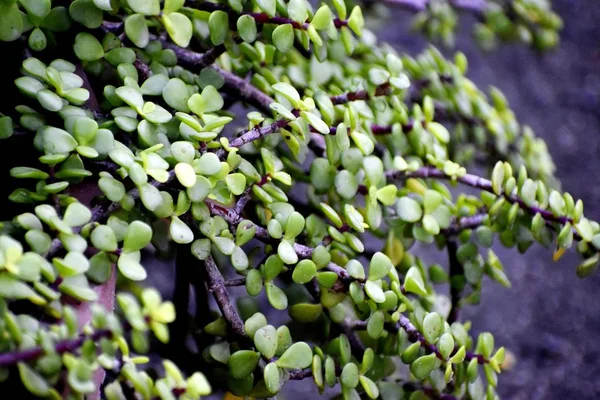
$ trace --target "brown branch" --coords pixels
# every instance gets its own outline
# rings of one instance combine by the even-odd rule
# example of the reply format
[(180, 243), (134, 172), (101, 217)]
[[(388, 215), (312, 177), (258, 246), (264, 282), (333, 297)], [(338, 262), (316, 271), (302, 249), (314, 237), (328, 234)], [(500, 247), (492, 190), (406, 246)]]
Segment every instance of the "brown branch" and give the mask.
[(248, 337), (245, 330), (243, 321), (241, 319), (231, 300), (226, 288), (225, 281), (214, 260), (210, 255), (204, 262), (206, 280), (209, 292), (212, 293), (223, 316), (227, 322), (230, 331), (235, 337), (244, 341), (248, 341)]

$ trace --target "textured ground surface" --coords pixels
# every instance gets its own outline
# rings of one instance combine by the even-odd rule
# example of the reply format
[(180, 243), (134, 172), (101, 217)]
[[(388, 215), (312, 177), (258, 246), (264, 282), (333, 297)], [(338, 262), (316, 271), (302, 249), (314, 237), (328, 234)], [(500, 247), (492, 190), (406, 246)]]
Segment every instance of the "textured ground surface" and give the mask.
[[(501, 376), (501, 395), (509, 399), (595, 399), (600, 397), (600, 340), (600, 303), (596, 300), (600, 287), (600, 274), (582, 281), (576, 277), (575, 270), (579, 258), (573, 254), (556, 263), (552, 262), (551, 253), (537, 245), (524, 256), (508, 251), (500, 251), (514, 286), (510, 291), (495, 285), (486, 285), (481, 306), (467, 310), (465, 317), (471, 318), (476, 331), (489, 330), (495, 334), (496, 342), (512, 350), (519, 360), (515, 370)], [(600, 150), (600, 24), (600, 1), (556, 0), (552, 2), (565, 22), (560, 48), (550, 54), (538, 55), (522, 47), (504, 47), (486, 56), (475, 47), (467, 32), (457, 43), (457, 48), (467, 54), (470, 66), (468, 74), (480, 87), (497, 86), (504, 92), (521, 122), (529, 125), (546, 141), (557, 166), (563, 189), (584, 200), (586, 214), (595, 219), (600, 219)], [(414, 51), (423, 48), (424, 43), (410, 38), (408, 42), (404, 31), (395, 24), (384, 29), (380, 36), (401, 50)]]
[[(497, 344), (505, 346), (516, 354), (518, 362), (514, 370), (501, 376), (501, 396), (507, 399), (600, 399), (600, 303), (597, 299), (600, 287), (600, 273), (582, 281), (574, 273), (579, 257), (571, 252), (558, 263), (552, 263), (551, 251), (536, 246), (523, 256), (496, 246), (497, 251), (504, 261), (513, 285), (512, 291), (490, 284), (486, 285), (481, 306), (465, 310), (463, 316), (472, 320), (476, 332), (489, 330), (495, 334)], [(600, 221), (600, 185), (597, 178), (600, 174), (600, 38), (600, 2), (596, 0), (554, 0), (555, 7), (564, 18), (565, 24), (560, 48), (549, 54), (539, 55), (521, 46), (505, 46), (488, 55), (482, 53), (474, 44), (467, 28), (457, 43), (457, 48), (467, 54), (470, 66), (468, 75), (482, 87), (497, 86), (504, 92), (521, 122), (530, 125), (538, 135), (546, 139), (557, 166), (563, 189), (584, 200), (586, 215)], [(409, 15), (397, 11), (379, 36), (399, 49), (413, 54), (423, 49), (426, 43), (413, 35), (407, 35)], [(291, 383), (279, 399), (293, 399), (318, 396), (313, 384)], [(172, 269), (158, 267), (154, 279), (168, 279)]]

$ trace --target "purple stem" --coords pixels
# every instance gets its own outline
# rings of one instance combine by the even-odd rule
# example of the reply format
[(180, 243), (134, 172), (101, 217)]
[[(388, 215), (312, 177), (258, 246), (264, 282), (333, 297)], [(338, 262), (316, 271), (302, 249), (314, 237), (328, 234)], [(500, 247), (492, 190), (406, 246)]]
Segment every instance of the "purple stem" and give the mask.
[[(40, 357), (45, 354), (45, 350), (41, 346), (19, 351), (7, 352), (0, 354), (0, 367), (7, 367), (22, 362), (32, 361)], [(79, 348), (88, 340), (96, 341), (104, 337), (109, 338), (113, 335), (110, 330), (99, 330), (88, 336), (81, 336), (75, 339), (68, 339), (57, 342), (55, 349), (56, 353), (61, 354), (74, 351)]]
[[(413, 172), (409, 172), (391, 171), (386, 173), (387, 178), (393, 180), (411, 178), (432, 178), (456, 181), (465, 185), (492, 193), (494, 193), (491, 181), (481, 177), (471, 174), (466, 174), (460, 177), (455, 177), (448, 175), (441, 170), (430, 166), (425, 166)], [(572, 218), (565, 216), (555, 216), (552, 212), (536, 206), (529, 206), (520, 198), (516, 195), (503, 192), (501, 194), (508, 202), (518, 204), (520, 208), (532, 215), (538, 213), (547, 221), (556, 222), (564, 225), (567, 223), (574, 223)]]
[[(308, 22), (301, 23), (285, 17), (277, 16), (271, 17), (265, 13), (247, 12), (243, 11), (239, 13), (225, 5), (207, 2), (202, 2), (192, 1), (187, 4), (188, 7), (208, 12), (223, 11), (228, 14), (231, 25), (235, 26), (235, 21), (241, 16), (246, 15), (250, 16), (259, 24), (270, 24), (281, 25), (290, 24), (294, 29), (305, 30), (309, 29), (310, 23)], [(348, 25), (348, 21), (335, 18), (333, 21), (336, 28), (340, 28)]]

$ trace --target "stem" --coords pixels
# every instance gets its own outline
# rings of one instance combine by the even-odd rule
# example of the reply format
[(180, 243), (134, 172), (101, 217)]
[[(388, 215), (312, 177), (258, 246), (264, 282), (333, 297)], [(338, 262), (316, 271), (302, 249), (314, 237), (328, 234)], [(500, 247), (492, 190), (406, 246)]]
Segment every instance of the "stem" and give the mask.
[[(483, 15), (487, 8), (487, 4), (485, 0), (449, 0), (449, 5), (458, 10), (471, 12), (477, 15)], [(416, 12), (425, 11), (429, 4), (429, 0), (383, 0), (383, 4), (390, 6), (401, 8), (409, 11)]]
[(213, 295), (222, 314), (227, 322), (232, 334), (238, 338), (247, 341), (248, 337), (245, 330), (243, 322), (231, 301), (229, 294), (226, 289), (225, 281), (213, 258), (209, 256), (204, 262), (206, 278), (208, 289)]
[(246, 279), (244, 278), (238, 278), (236, 279), (225, 280), (224, 282), (224, 286), (229, 287), (244, 286), (246, 282)]
[[(330, 97), (330, 99), (334, 105), (340, 105), (345, 104), (349, 102), (363, 100), (369, 100), (372, 98), (367, 90), (360, 90), (358, 91), (350, 92)], [(387, 82), (376, 87), (373, 97), (388, 96), (391, 92), (391, 86)]]
[(435, 354), (437, 358), (443, 361), (447, 361), (446, 360), (435, 345), (428, 342), (426, 339), (410, 321), (407, 317), (400, 313), (400, 318), (397, 325), (399, 329), (403, 329), (408, 335), (409, 340), (412, 342), (420, 342), (423, 347), (429, 352)]
[(448, 228), (442, 229), (441, 232), (446, 236), (452, 236), (456, 235), (465, 230), (474, 229), (484, 224), (485, 219), (489, 215), (486, 213), (480, 213), (470, 216), (461, 217), (455, 219)]
[[(187, 7), (209, 12), (218, 11), (223, 11), (228, 14), (230, 22), (233, 23), (241, 16), (246, 15), (250, 16), (259, 24), (270, 24), (281, 25), (290, 24), (294, 29), (303, 30), (307, 30), (311, 23), (307, 22), (301, 23), (285, 17), (278, 16), (270, 17), (267, 13), (245, 12), (243, 11), (239, 13), (229, 7), (222, 4), (211, 3), (206, 1), (200, 2), (195, 1), (191, 2), (188, 2)], [(347, 20), (342, 20), (336, 17), (333, 21), (336, 28), (339, 28), (348, 24)]]
[[(430, 166), (426, 166), (412, 172), (390, 171), (386, 172), (386, 178), (393, 180), (397, 180), (409, 178), (430, 178), (453, 181), (475, 188), (496, 194), (493, 190), (491, 181), (473, 174), (465, 174), (462, 176), (451, 176), (439, 169)], [(546, 222), (553, 222), (565, 225), (569, 223), (574, 226), (574, 220), (567, 216), (556, 216), (551, 211), (535, 206), (528, 205), (519, 197), (515, 194), (509, 194), (502, 191), (499, 196), (503, 197), (509, 202), (513, 204), (518, 204), (521, 209), (530, 214), (534, 215), (539, 213)], [(581, 237), (573, 227), (573, 232), (575, 240), (581, 240)]]
[(457, 254), (458, 245), (455, 239), (454, 238), (447, 240), (447, 248), (449, 260), (450, 289), (451, 299), (451, 308), (447, 323), (451, 324), (459, 319), (460, 304), (462, 287), (464, 286), (463, 278), (464, 270), (462, 264), (458, 261)]
[[(109, 330), (99, 330), (88, 336), (88, 334), (75, 339), (68, 339), (57, 342), (55, 348), (56, 353), (61, 354), (74, 351), (81, 347), (85, 342), (87, 340), (97, 341), (102, 338), (108, 338), (112, 337), (112, 332)], [(26, 350), (10, 352), (7, 352), (0, 354), (0, 367), (6, 367), (14, 365), (20, 362), (25, 362), (34, 360), (45, 354), (45, 350), (41, 347), (35, 347)]]

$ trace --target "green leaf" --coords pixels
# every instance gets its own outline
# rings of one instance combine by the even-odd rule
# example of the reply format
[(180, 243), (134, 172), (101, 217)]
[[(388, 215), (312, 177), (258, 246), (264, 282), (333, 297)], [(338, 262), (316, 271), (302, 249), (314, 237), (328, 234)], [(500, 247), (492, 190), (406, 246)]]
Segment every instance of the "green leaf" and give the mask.
[[(55, 32), (64, 32), (69, 29), (71, 24), (71, 20), (68, 14), (68, 10), (64, 7), (60, 6), (52, 8), (50, 12), (41, 25), (41, 27), (49, 30)], [(2, 15), (1, 11), (0, 15)], [(1, 21), (0, 24), (1, 27)]]
[(60, 111), (63, 107), (63, 101), (58, 95), (51, 91), (46, 89), (41, 89), (43, 90), (38, 91), (36, 95), (37, 99), (42, 107), (49, 111), (54, 112)]
[(246, 276), (246, 283), (245, 281), (247, 293), (251, 296), (256, 296), (261, 293), (263, 286), (263, 279), (261, 273), (257, 270), (251, 269)]
[(244, 175), (240, 173), (234, 173), (226, 176), (225, 181), (226, 185), (233, 195), (241, 195), (244, 191), (246, 187), (246, 179)]
[(423, 214), (423, 211), (420, 204), (415, 200), (406, 196), (402, 197), (398, 200), (396, 208), (398, 216), (400, 219), (406, 222), (416, 222), (420, 220)]
[(376, 252), (371, 259), (368, 278), (369, 280), (374, 281), (384, 278), (389, 272), (393, 267), (391, 260), (384, 254), (380, 252)]
[(426, 315), (423, 321), (423, 334), (429, 343), (434, 343), (438, 338), (441, 334), (443, 329), (443, 319), (438, 313), (432, 312)]
[(125, 234), (123, 245), (123, 251), (128, 252), (132, 252), (140, 250), (147, 246), (150, 242), (152, 238), (152, 228), (147, 224), (143, 222), (139, 221), (133, 221), (127, 228)]
[(141, 94), (146, 95), (150, 95), (155, 96), (162, 95), (164, 88), (169, 81), (168, 75), (162, 74), (156, 74), (150, 77), (142, 84), (141, 89)]
[(23, 32), (23, 20), (17, 4), (0, 4), (0, 41), (10, 42), (19, 38)]
[(221, 110), (224, 104), (224, 101), (221, 95), (215, 87), (211, 85), (207, 85), (203, 90), (201, 95), (204, 102), (204, 112), (209, 113)]
[(439, 223), (438, 225), (436, 218), (431, 215), (424, 215), (422, 221), (423, 225), (423, 229), (428, 233), (432, 235), (436, 235), (439, 234), (440, 230)]
[(2, 139), (6, 139), (12, 136), (14, 132), (14, 127), (13, 122), (11, 117), (7, 116), (3, 116), (1, 117), (0, 118), (0, 140)]
[(227, 362), (229, 368), (230, 376), (236, 379), (241, 379), (249, 375), (253, 372), (257, 365), (260, 358), (260, 354), (254, 351), (246, 350), (241, 350), (232, 354), (229, 358)]
[(194, 235), (191, 229), (180, 219), (176, 216), (172, 216), (169, 230), (172, 240), (180, 244), (186, 244), (191, 243), (194, 239)]
[(275, 15), (276, 9), (276, 0), (256, 0), (256, 2), (260, 9), (272, 18)]
[(47, 45), (47, 39), (43, 31), (39, 28), (35, 28), (31, 33), (29, 37), (28, 42), (30, 48), (35, 51), (41, 51), (45, 49)]
[(367, 394), (371, 399), (375, 399), (379, 397), (379, 390), (376, 384), (369, 378), (363, 375), (359, 376), (359, 380), (362, 386)]
[(292, 107), (298, 107), (300, 100), (300, 96), (297, 90), (293, 86), (288, 83), (284, 82), (279, 82), (273, 85), (272, 84), (272, 89), (283, 96), (292, 103)]
[(320, 133), (323, 134), (329, 134), (329, 126), (320, 118), (316, 115), (312, 113), (304, 111), (301, 112), (302, 117), (306, 119), (308, 123)]
[(162, 95), (168, 105), (176, 110), (186, 112), (190, 111), (187, 104), (190, 97), (187, 86), (181, 79), (177, 78), (173, 78), (163, 87)]
[(117, 249), (117, 240), (113, 230), (109, 227), (105, 225), (100, 225), (93, 230), (90, 238), (93, 246), (102, 251), (112, 252)]
[(291, 19), (295, 21), (300, 23), (304, 23), (308, 17), (308, 12), (306, 4), (306, 0), (291, 0), (288, 4), (288, 14)]
[(159, 0), (127, 0), (128, 5), (134, 12), (149, 16), (155, 16), (160, 14), (160, 5)]
[(189, 44), (193, 34), (193, 28), (192, 23), (187, 16), (177, 12), (167, 13), (162, 15), (162, 21), (172, 40), (180, 47), (187, 47)]
[(210, 37), (212, 42), (215, 46), (220, 45), (224, 42), (229, 32), (229, 22), (227, 13), (220, 10), (218, 10), (211, 13), (208, 22), (210, 33)]
[(256, 349), (262, 354), (265, 358), (270, 359), (275, 355), (278, 345), (276, 340), (278, 339), (276, 330), (272, 325), (268, 325), (261, 328), (256, 331), (253, 338)]
[(193, 166), (196, 173), (203, 175), (209, 176), (214, 175), (221, 171), (221, 163), (218, 157), (213, 153), (205, 153), (198, 159), (194, 160)]
[(498, 161), (495, 166), (493, 170), (491, 179), (492, 183), (492, 189), (496, 195), (501, 195), (503, 191), (504, 180), (505, 176), (505, 168), (503, 162)]
[(429, 189), (425, 191), (423, 201), (425, 214), (430, 214), (434, 212), (443, 202), (443, 196), (436, 190)]
[(110, 276), (111, 272), (112, 264), (108, 254), (102, 251), (96, 254), (89, 259), (90, 266), (86, 274), (89, 278), (98, 283), (103, 283), (107, 281)]
[(256, 40), (257, 32), (257, 28), (255, 20), (252, 16), (248, 15), (243, 15), (238, 18), (237, 22), (237, 26), (238, 32), (240, 36), (245, 42), (250, 43), (254, 42)]
[(277, 249), (277, 253), (281, 259), (285, 264), (294, 264), (298, 262), (298, 256), (292, 244), (287, 240), (282, 240), (279, 244)]
[(265, 285), (266, 294), (270, 304), (277, 310), (283, 310), (287, 308), (288, 304), (288, 300), (286, 295), (283, 290), (278, 287), (272, 282), (267, 282)]
[(427, 296), (427, 291), (425, 290), (425, 286), (422, 275), (417, 267), (411, 267), (406, 274), (404, 285), (405, 290), (408, 292), (414, 293), (421, 296)]
[(222, 253), (226, 255), (232, 255), (236, 248), (235, 244), (233, 240), (227, 237), (214, 237), (213, 241), (218, 250)]
[(178, 11), (182, 8), (185, 2), (185, 0), (165, 0), (163, 8), (163, 12), (165, 13), (169, 13), (173, 12)]
[(365, 273), (364, 269), (362, 265), (359, 261), (355, 260), (349, 260), (345, 267), (345, 268), (352, 277), (359, 280), (364, 280), (365, 278)]
[(51, 388), (47, 381), (39, 374), (33, 369), (23, 362), (20, 362), (17, 364), (18, 368), (20, 377), (23, 384), (28, 391), (32, 394), (37, 397), (45, 397), (50, 394)]
[(119, 271), (127, 278), (133, 281), (141, 281), (146, 279), (147, 273), (143, 266), (139, 263), (140, 259), (139, 250), (131, 253), (122, 253), (119, 257), (117, 264)]
[(84, 32), (77, 34), (75, 39), (74, 48), (75, 53), (77, 57), (83, 61), (95, 61), (101, 59), (104, 55), (104, 50), (101, 43), (93, 36), (91, 34)]
[[(69, 7), (69, 13), (72, 18), (89, 29), (96, 29), (102, 24), (103, 18), (103, 11), (96, 7), (92, 0), (74, 0)], [(39, 3), (43, 3), (43, 1), (39, 1)], [(50, 9), (48, 6), (48, 13)]]
[(56, 267), (61, 276), (65, 277), (79, 275), (86, 272), (89, 267), (89, 261), (83, 254), (76, 252), (70, 251), (72, 252), (68, 252), (64, 258), (54, 258), (52, 261)]
[(17, 279), (17, 278), (6, 273), (2, 273), (0, 276), (0, 296), (6, 299), (29, 299), (33, 302), (40, 305), (47, 303), (44, 299), (37, 295), (33, 289), (25, 283)]
[(370, 316), (367, 326), (367, 332), (370, 337), (374, 339), (378, 338), (383, 334), (384, 326), (384, 316), (382, 311), (376, 311)]
[(270, 393), (276, 393), (280, 390), (281, 386), (280, 379), (280, 373), (278, 368), (275, 362), (269, 362), (265, 367), (263, 375), (266, 386)]
[(286, 350), (276, 362), (277, 366), (281, 368), (288, 369), (299, 369), (306, 368), (311, 365), (313, 353), (309, 345), (304, 342), (296, 342)]
[(275, 46), (280, 52), (286, 53), (293, 48), (294, 38), (294, 32), (293, 28), (291, 24), (285, 24), (277, 26), (274, 30), (272, 34), (272, 39)]
[(81, 226), (89, 222), (92, 217), (92, 214), (89, 208), (78, 202), (74, 202), (69, 205), (66, 210), (64, 216), (64, 220), (69, 226), (73, 227), (77, 226)]
[(329, 6), (323, 4), (316, 12), (311, 21), (311, 24), (315, 29), (320, 30), (326, 29), (332, 21), (332, 15)]
[(292, 278), (295, 282), (299, 284), (303, 284), (307, 283), (313, 279), (316, 274), (317, 270), (316, 266), (314, 262), (310, 260), (301, 260), (296, 266), (293, 271)]
[(28, 17), (35, 26), (39, 26), (46, 17), (50, 12), (51, 8), (51, 0), (19, 0), (21, 5), (27, 12)]
[(358, 188), (358, 182), (353, 174), (347, 170), (343, 170), (336, 174), (335, 179), (335, 185), (337, 193), (343, 198), (347, 200), (351, 199), (356, 195)]
[(447, 359), (454, 350), (454, 339), (451, 333), (444, 333), (440, 338), (438, 345), (439, 350), (443, 357)]
[(299, 303), (294, 305), (290, 307), (288, 311), (290, 316), (295, 320), (301, 323), (310, 323), (316, 321), (322, 313), (323, 308), (322, 304)]
[(140, 14), (132, 14), (127, 17), (124, 24), (125, 32), (127, 36), (137, 47), (144, 48), (148, 45), (150, 36), (149, 35), (149, 31), (146, 19), (144, 15)]
[(353, 9), (348, 20), (348, 25), (356, 35), (361, 36), (365, 23), (364, 18), (362, 14), (362, 10), (360, 6), (356, 5)]
[(344, 387), (350, 388), (354, 388), (358, 386), (359, 380), (359, 371), (357, 365), (353, 363), (349, 363), (344, 365), (340, 378), (341, 378), (341, 382)]
[(447, 144), (450, 140), (450, 134), (446, 127), (439, 123), (435, 122), (428, 122), (427, 125), (427, 130), (433, 134), (437, 139), (437, 140), (443, 144)]
[(417, 379), (422, 380), (426, 379), (429, 375), (435, 366), (436, 357), (435, 354), (431, 354), (424, 356), (420, 357), (411, 364), (410, 368), (411, 372)]
[(367, 294), (371, 299), (377, 303), (384, 303), (386, 300), (385, 295), (380, 285), (378, 284), (374, 281), (368, 280), (365, 284), (365, 290)]
[(179, 162), (174, 168), (175, 174), (178, 180), (184, 187), (189, 188), (193, 187), (196, 183), (197, 179), (196, 174), (192, 165), (183, 162)]
[(265, 317), (262, 313), (256, 313), (245, 321), (244, 326), (245, 330), (249, 337), (253, 338), (257, 330), (267, 325), (267, 321)]

